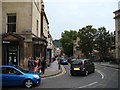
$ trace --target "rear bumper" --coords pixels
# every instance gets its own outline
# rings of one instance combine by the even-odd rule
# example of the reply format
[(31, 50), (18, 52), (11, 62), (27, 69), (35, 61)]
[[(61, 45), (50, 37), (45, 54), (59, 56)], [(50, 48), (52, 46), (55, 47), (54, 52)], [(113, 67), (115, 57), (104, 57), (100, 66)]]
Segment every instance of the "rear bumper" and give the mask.
[(76, 75), (85, 74), (85, 71), (77, 70), (70, 70), (70, 72)]

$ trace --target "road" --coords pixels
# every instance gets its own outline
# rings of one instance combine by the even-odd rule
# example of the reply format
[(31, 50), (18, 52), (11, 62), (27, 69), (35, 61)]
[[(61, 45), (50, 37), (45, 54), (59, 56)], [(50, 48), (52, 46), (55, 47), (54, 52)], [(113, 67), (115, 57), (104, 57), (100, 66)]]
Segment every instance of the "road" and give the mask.
[[(72, 90), (80, 88), (118, 88), (118, 69), (102, 66), (98, 64), (95, 65), (96, 68), (95, 73), (92, 73), (87, 76), (71, 76), (69, 71), (70, 65), (64, 65), (65, 70), (62, 74), (50, 77), (44, 78), (42, 78), (41, 83), (39, 86), (33, 88), (65, 88), (71, 90), (72, 88)], [(17, 88), (11, 88), (12, 90)]]
[(71, 66), (67, 65), (64, 65), (66, 72), (65, 74), (59, 76), (48, 78), (46, 78), (42, 79), (42, 82), (40, 86), (36, 87), (37, 88), (73, 88), (71, 89), (78, 88), (118, 88), (118, 69), (114, 69), (112, 68), (99, 65), (94, 66), (96, 67), (96, 69), (95, 73), (90, 74), (87, 76), (71, 76), (69, 71), (69, 67)]

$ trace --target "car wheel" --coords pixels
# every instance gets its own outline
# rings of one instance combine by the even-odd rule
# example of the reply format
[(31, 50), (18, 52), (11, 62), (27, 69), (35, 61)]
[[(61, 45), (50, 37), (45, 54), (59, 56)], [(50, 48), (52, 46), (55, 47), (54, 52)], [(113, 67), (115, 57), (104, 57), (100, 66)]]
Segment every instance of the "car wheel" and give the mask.
[(88, 76), (89, 73), (87, 69), (85, 72), (85, 76)]
[(25, 79), (24, 86), (27, 88), (31, 88), (33, 85), (33, 81), (31, 79), (27, 79), (26, 81)]

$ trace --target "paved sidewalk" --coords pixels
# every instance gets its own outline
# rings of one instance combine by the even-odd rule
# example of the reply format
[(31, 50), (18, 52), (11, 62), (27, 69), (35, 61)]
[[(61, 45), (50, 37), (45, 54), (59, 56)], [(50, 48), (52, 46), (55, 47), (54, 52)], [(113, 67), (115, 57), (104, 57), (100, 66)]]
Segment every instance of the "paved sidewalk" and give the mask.
[(59, 70), (58, 67), (58, 62), (57, 61), (53, 61), (55, 62), (51, 63), (50, 67), (49, 67), (45, 69), (45, 74), (42, 74), (41, 72), (41, 78), (43, 78), (56, 75), (62, 73), (62, 69)]
[(99, 63), (99, 62), (96, 64), (101, 64), (99, 65), (110, 67), (120, 69), (120, 66), (117, 64), (112, 64), (109, 62), (103, 62)]

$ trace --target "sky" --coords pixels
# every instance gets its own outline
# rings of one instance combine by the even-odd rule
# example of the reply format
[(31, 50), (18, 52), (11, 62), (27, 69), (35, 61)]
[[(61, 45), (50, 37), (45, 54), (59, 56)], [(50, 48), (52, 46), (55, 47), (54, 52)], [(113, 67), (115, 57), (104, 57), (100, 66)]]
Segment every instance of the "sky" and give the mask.
[(115, 29), (115, 22), (113, 18), (115, 16), (113, 12), (117, 10), (118, 10), (118, 1), (120, 0), (44, 0), (45, 7), (45, 11), (49, 22), (49, 29), (50, 33), (52, 36), (53, 40), (62, 38), (61, 37), (61, 33), (65, 31), (63, 30), (77, 30), (77, 31), (83, 27), (85, 27), (87, 25), (92, 25), (94, 29), (95, 28), (98, 29), (98, 28), (103, 26), (108, 30), (111, 32), (113, 32)]

